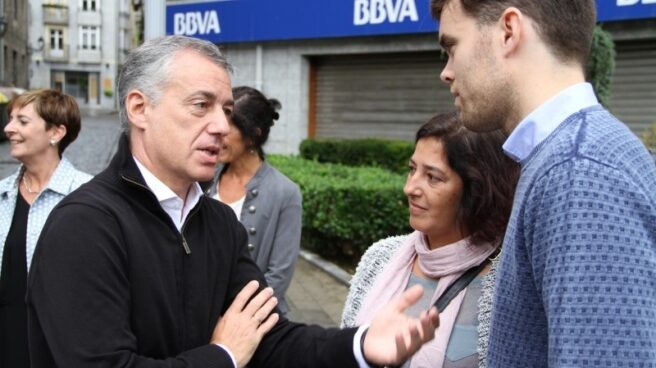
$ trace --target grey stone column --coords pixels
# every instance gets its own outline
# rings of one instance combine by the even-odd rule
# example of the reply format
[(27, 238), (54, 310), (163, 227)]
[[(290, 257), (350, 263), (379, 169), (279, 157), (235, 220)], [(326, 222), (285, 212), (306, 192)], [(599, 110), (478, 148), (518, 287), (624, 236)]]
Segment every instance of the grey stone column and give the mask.
[(144, 0), (144, 40), (148, 40), (154, 38), (165, 35), (166, 17), (165, 18), (166, 8), (166, 4), (165, 0)]

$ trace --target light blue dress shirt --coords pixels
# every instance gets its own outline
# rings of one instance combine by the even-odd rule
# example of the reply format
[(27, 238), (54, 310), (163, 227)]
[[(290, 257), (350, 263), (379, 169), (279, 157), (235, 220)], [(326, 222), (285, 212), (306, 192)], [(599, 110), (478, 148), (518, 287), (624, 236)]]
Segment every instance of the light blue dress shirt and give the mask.
[(508, 156), (520, 163), (563, 122), (571, 115), (583, 109), (599, 104), (591, 84), (587, 83), (579, 83), (569, 87), (556, 95), (526, 116), (516, 127), (507, 139), (502, 148)]
[[(45, 188), (39, 193), (29, 208), (26, 239), (26, 252), (27, 270), (29, 270), (38, 238), (48, 216), (53, 208), (67, 195), (92, 178), (92, 176), (76, 169), (66, 158), (62, 158)], [(0, 239), (2, 239), (2, 248), (0, 252), (0, 272), (1, 274), (2, 260), (6, 239), (12, 223), (20, 182), (24, 168), (22, 164), (15, 173), (0, 182)]]

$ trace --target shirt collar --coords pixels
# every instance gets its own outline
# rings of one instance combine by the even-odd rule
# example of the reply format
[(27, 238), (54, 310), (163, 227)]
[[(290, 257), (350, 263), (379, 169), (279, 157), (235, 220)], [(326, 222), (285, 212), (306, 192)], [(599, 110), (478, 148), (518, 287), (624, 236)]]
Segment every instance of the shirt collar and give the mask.
[(65, 195), (69, 193), (71, 185), (71, 180), (74, 175), (76, 170), (70, 161), (64, 157), (62, 157), (50, 180), (46, 188), (60, 194)]
[[(63, 156), (48, 182), (48, 184), (41, 191), (49, 190), (66, 196), (70, 191), (71, 183), (71, 178), (76, 172), (76, 170), (70, 161)], [(2, 180), (3, 185), (0, 189), (0, 195), (13, 191), (20, 185), (19, 181), (25, 169), (23, 165), (21, 165), (8, 180)]]
[(203, 195), (202, 189), (198, 183), (194, 182), (190, 188), (185, 201), (181, 198), (144, 166), (134, 155), (133, 158), (143, 178), (145, 183), (150, 189), (156, 197), (161, 206), (173, 221), (177, 228), (180, 230), (188, 214), (197, 204)]
[(527, 158), (533, 150), (553, 132), (563, 122), (571, 115), (585, 108), (599, 104), (592, 87), (589, 83), (579, 83), (565, 89), (542, 104), (523, 119), (512, 132), (504, 144), (503, 148), (506, 154), (516, 161), (520, 162)]

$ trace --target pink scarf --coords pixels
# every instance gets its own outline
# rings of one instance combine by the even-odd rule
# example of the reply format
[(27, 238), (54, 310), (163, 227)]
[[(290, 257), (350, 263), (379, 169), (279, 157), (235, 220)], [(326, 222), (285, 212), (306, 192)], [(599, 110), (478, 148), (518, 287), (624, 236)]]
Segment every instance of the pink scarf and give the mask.
[[(491, 255), (497, 249), (490, 244), (474, 245), (466, 238), (457, 242), (431, 250), (427, 246), (424, 234), (418, 231), (411, 233), (394, 256), (378, 276), (372, 288), (366, 296), (355, 320), (358, 325), (369, 323), (379, 308), (401, 293), (406, 289), (415, 257), (417, 256), (420, 269), (428, 276), (434, 279), (439, 279), (438, 285), (431, 299), (431, 305), (439, 298), (446, 288), (468, 269), (478, 265)], [(442, 367), (448, 342), (461, 304), (465, 294), (463, 289), (451, 302), (440, 315), (440, 325), (436, 333), (435, 339), (424, 345), (412, 358), (411, 367)]]

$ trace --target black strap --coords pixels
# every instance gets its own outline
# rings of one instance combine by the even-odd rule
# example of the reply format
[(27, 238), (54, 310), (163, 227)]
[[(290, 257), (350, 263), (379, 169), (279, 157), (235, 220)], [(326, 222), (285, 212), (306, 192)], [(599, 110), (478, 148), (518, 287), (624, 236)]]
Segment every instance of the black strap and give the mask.
[(465, 288), (466, 288), (473, 279), (490, 263), (489, 257), (479, 265), (475, 267), (471, 268), (464, 273), (453, 283), (449, 286), (435, 303), (435, 306), (440, 313), (444, 311), (444, 310), (452, 300), (456, 296)]

